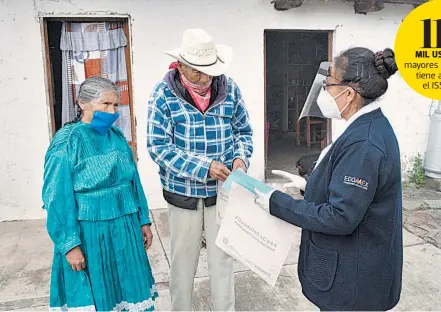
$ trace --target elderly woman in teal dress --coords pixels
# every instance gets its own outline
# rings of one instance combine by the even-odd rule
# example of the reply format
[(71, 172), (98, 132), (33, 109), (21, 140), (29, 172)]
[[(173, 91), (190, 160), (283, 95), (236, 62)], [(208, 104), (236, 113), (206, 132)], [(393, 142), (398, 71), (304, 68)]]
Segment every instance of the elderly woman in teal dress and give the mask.
[(50, 310), (58, 310), (79, 309), (97, 311), (121, 310), (154, 311), (153, 302), (157, 296), (146, 250), (150, 247), (152, 240), (148, 207), (132, 152), (122, 132), (113, 124), (118, 117), (117, 108), (119, 100), (118, 89), (112, 81), (99, 77), (91, 77), (81, 85), (78, 95), (78, 104), (81, 109), (81, 114), (77, 120), (66, 125), (56, 133), (47, 152), (45, 159), (43, 195), (44, 206), (47, 211), (47, 229), (55, 247), (52, 270), (50, 297)]

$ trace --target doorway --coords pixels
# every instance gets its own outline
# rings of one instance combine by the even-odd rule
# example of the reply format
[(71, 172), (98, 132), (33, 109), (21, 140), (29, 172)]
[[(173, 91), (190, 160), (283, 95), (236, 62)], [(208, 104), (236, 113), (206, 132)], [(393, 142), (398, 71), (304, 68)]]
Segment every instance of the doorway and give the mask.
[(50, 131), (51, 137), (65, 124), (76, 119), (78, 115), (78, 110), (76, 105), (79, 88), (82, 82), (92, 76), (101, 76), (109, 79), (116, 84), (120, 92), (119, 118), (115, 123), (123, 132), (136, 157), (136, 143), (131, 76), (131, 59), (129, 25), (129, 18), (62, 18), (53, 17), (42, 19), (42, 29), (45, 57), (45, 68), (47, 92), (50, 117)]
[(332, 42), (332, 32), (326, 31), (298, 31), (276, 30), (264, 30), (265, 50), (265, 132), (266, 142), (265, 146), (266, 160), (265, 172), (266, 180), (278, 180), (279, 178), (272, 174), (271, 170), (282, 170), (297, 174), (296, 161), (304, 155), (317, 154), (329, 143), (331, 132), (330, 120), (312, 117), (306, 117), (299, 121), (299, 117), (321, 62), (331, 60)]

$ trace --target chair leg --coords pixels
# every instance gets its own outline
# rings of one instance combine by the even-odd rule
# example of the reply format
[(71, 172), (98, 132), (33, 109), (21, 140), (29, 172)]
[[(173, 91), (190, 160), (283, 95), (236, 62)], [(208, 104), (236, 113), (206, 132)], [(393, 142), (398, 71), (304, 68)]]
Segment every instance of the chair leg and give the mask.
[(311, 128), (310, 117), (307, 117), (306, 123), (306, 127), (307, 143), (307, 148), (310, 149), (311, 147)]

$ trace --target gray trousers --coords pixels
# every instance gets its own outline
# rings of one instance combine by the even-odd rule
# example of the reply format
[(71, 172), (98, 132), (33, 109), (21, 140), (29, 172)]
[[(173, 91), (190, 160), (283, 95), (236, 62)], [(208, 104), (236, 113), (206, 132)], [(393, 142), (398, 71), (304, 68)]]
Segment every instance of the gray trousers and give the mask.
[(233, 259), (216, 246), (215, 243), (219, 227), (216, 223), (216, 206), (205, 208), (203, 200), (199, 200), (197, 206), (197, 210), (190, 210), (168, 205), (170, 233), (171, 233), (171, 261), (170, 292), (172, 304), (172, 311), (192, 311), (193, 307), (192, 303), (194, 279), (197, 269), (201, 246), (203, 227), (205, 232), (207, 250), (208, 266), (208, 270), (210, 282), (211, 298), (215, 311), (235, 311), (234, 278)]

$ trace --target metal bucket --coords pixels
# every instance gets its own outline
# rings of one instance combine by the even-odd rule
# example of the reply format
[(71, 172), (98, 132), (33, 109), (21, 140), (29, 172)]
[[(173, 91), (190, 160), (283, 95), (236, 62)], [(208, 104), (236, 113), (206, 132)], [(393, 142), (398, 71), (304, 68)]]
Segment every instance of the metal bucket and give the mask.
[(441, 101), (439, 101), (438, 106), (431, 118), (429, 134), (426, 151), (425, 159), (424, 164), (425, 172), (426, 176), (436, 179), (441, 179)]

